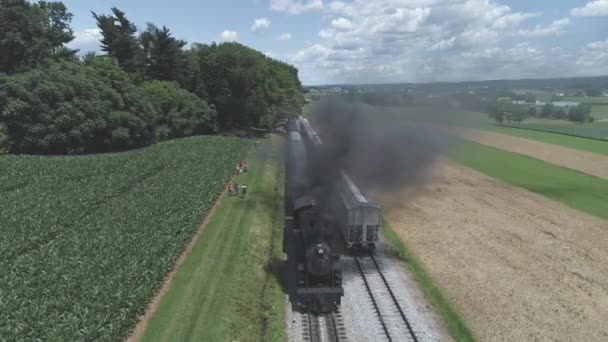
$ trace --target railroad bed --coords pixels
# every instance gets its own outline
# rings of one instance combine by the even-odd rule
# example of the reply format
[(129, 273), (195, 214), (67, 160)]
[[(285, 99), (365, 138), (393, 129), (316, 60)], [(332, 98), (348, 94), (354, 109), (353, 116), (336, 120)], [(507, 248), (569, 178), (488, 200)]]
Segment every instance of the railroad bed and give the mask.
[(373, 256), (367, 255), (342, 257), (344, 294), (340, 313), (318, 317), (311, 315), (292, 312), (290, 305), (287, 312), (289, 341), (295, 342), (340, 341), (366, 342), (371, 341), (408, 341), (421, 342), (445, 340), (445, 336), (440, 335), (434, 317), (404, 271), (401, 263), (385, 250), (381, 242)]

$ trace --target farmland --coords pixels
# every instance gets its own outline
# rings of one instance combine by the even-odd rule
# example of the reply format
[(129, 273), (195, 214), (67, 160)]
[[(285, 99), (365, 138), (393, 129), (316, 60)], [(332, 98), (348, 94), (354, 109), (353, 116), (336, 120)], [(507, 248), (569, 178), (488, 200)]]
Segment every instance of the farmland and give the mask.
[(497, 125), (495, 126), (488, 126), (488, 129), (500, 133), (512, 135), (524, 138), (562, 146), (600, 154), (608, 155), (608, 141), (603, 141), (578, 137), (552, 133), (548, 132), (530, 130)]
[(143, 312), (149, 299), (215, 201), (231, 171), (235, 159), (242, 155), (245, 142), (237, 139), (218, 137), (195, 137), (154, 145), (148, 148), (124, 153), (73, 157), (1, 156), (0, 161), (0, 226), (4, 229), (0, 239), (0, 281), (1, 285), (0, 336), (8, 340), (117, 340), (123, 338), (136, 323), (137, 316)]
[(512, 124), (508, 126), (517, 128), (550, 132), (583, 137), (588, 138), (608, 140), (608, 126), (598, 123), (570, 124), (537, 123), (527, 123), (525, 122), (521, 124)]
[(282, 262), (283, 198), (283, 168), (279, 137), (275, 137), (272, 142), (268, 139), (248, 155), (249, 172), (235, 177), (233, 181), (247, 185), (248, 191), (244, 197), (224, 196), (185, 261), (178, 269), (167, 293), (162, 298), (143, 335), (143, 341), (232, 341), (236, 340), (277, 341), (285, 340), (283, 328), (283, 294), (280, 283), (280, 266)]
[(470, 142), (462, 142), (450, 152), (449, 157), (457, 162), (512, 185), (517, 186), (542, 195), (571, 207), (604, 219), (608, 219), (608, 180), (602, 179), (564, 168), (542, 161), (517, 154)]
[(608, 118), (608, 104), (604, 105), (593, 105), (592, 108), (591, 116), (595, 118), (597, 120), (607, 120)]
[(487, 125), (494, 122), (488, 118), (487, 114), (471, 111), (446, 107), (437, 107), (422, 105), (412, 105), (410, 106), (368, 106), (362, 107), (362, 111), (379, 122), (391, 124), (398, 122), (410, 121), (423, 122), (458, 125), (473, 127), (477, 127), (481, 125)]
[[(605, 285), (608, 281), (606, 244), (608, 240), (608, 222), (546, 198), (550, 188), (539, 195), (505, 183), (453, 162), (442, 160), (430, 170), (430, 182), (423, 185), (414, 197), (406, 190), (384, 213), (394, 231), (420, 263), (432, 280), (432, 285), (440, 289), (480, 341), (604, 341), (608, 333), (605, 322), (608, 316), (603, 299), (606, 295)], [(571, 183), (562, 182), (555, 189), (577, 186)], [(514, 161), (501, 155), (506, 160), (500, 162), (503, 167)], [(579, 191), (582, 195), (589, 188), (585, 184)], [(518, 166), (534, 166), (520, 162)], [(568, 190), (574, 195), (577, 189)], [(552, 176), (550, 180), (560, 180)]]
[[(508, 134), (539, 141), (601, 154), (608, 154), (608, 123), (596, 123), (574, 124), (568, 121), (533, 118), (526, 119), (522, 124), (508, 124), (498, 125), (482, 113), (458, 109), (423, 106), (366, 106), (361, 109), (370, 116), (376, 123), (392, 125), (396, 123), (421, 122), (427, 122), (468, 127)], [(605, 142), (596, 139), (607, 139)]]

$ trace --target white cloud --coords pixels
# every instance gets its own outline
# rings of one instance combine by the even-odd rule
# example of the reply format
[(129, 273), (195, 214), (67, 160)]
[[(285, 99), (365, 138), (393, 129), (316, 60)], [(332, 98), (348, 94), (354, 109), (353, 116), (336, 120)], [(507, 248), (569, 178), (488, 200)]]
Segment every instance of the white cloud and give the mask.
[(289, 33), (282, 33), (284, 34), (280, 34), (276, 39), (280, 41), (290, 40), (292, 37), (293, 36)]
[(271, 22), (269, 19), (265, 18), (257, 18), (254, 20), (254, 24), (251, 26), (251, 30), (252, 32), (256, 32), (263, 29), (267, 29), (271, 24)]
[(235, 31), (226, 30), (221, 33), (219, 39), (221, 42), (225, 42), (238, 41), (238, 33)]
[(493, 23), (492, 27), (498, 29), (504, 29), (509, 27), (516, 26), (525, 21), (532, 18), (538, 17), (542, 15), (542, 13), (512, 13), (503, 16)]
[[(586, 70), (574, 68), (577, 53), (554, 48), (542, 48), (525, 44), (512, 45), (513, 36), (527, 38), (557, 35), (563, 32), (570, 23), (570, 19), (564, 18), (547, 25), (534, 25), (534, 21), (543, 15), (537, 12), (520, 12), (498, 2), (502, 0), (344, 0), (325, 1), (323, 9), (330, 18), (319, 31), (317, 41), (307, 43), (308, 46), (286, 57), (298, 67), (304, 83), (379, 82), (424, 82), (437, 80), (452, 81), (475, 79), (529, 77), (551, 77), (573, 74), (585, 74)], [(600, 69), (608, 71), (608, 63)]]
[(331, 26), (336, 29), (341, 30), (348, 30), (353, 28), (352, 22), (350, 20), (343, 18), (339, 18), (337, 19), (333, 19), (331, 22)]
[[(605, 69), (608, 64), (608, 40), (603, 41), (598, 41), (587, 44), (578, 58), (576, 62), (578, 66), (582, 69), (588, 69), (597, 68), (601, 65), (604, 69), (604, 73), (606, 72)], [(601, 72), (601, 69), (596, 72)]]
[(570, 12), (574, 16), (608, 16), (608, 0), (594, 0), (596, 1), (591, 1), (581, 8), (575, 8)]
[(75, 39), (65, 45), (71, 49), (80, 49), (79, 54), (82, 55), (86, 54), (88, 52), (101, 52), (101, 41), (102, 37), (101, 32), (98, 28), (92, 28), (79, 31), (74, 33)]
[(533, 29), (522, 29), (517, 32), (518, 35), (531, 38), (538, 37), (548, 36), (553, 35), (557, 35), (563, 33), (566, 26), (570, 24), (570, 18), (564, 18), (557, 20), (545, 27), (538, 25)]
[(327, 9), (332, 12), (342, 13), (343, 14), (348, 15), (352, 15), (354, 9), (353, 9), (352, 5), (341, 1), (333, 1), (328, 4)]
[(270, 0), (270, 7), (272, 11), (286, 12), (292, 14), (299, 14), (306, 11), (319, 10), (323, 8), (323, 4), (322, 0)]

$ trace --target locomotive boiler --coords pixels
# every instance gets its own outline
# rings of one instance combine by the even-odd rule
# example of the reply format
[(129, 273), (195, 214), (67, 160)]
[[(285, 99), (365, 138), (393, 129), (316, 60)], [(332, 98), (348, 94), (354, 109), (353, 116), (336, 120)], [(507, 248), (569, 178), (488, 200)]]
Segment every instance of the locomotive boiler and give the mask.
[(338, 254), (334, 253), (332, 243), (336, 229), (332, 229), (324, 216), (323, 211), (313, 193), (311, 179), (307, 165), (307, 149), (295, 124), (290, 122), (288, 126), (287, 161), (287, 176), (288, 210), (292, 215), (293, 223), (286, 233), (287, 237), (293, 241), (293, 250), (287, 255), (295, 259), (297, 284), (296, 293), (298, 304), (302, 310), (317, 313), (325, 313), (335, 311), (339, 305), (343, 294), (340, 263)]

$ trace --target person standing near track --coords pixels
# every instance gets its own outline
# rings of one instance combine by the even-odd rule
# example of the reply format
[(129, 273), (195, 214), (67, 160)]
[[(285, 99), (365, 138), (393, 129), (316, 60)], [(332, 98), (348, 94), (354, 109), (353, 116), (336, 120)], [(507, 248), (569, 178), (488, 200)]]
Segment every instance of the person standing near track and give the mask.
[(234, 191), (236, 196), (238, 196), (239, 190), (240, 188), (238, 183), (235, 183), (234, 186)]

